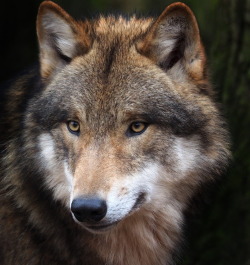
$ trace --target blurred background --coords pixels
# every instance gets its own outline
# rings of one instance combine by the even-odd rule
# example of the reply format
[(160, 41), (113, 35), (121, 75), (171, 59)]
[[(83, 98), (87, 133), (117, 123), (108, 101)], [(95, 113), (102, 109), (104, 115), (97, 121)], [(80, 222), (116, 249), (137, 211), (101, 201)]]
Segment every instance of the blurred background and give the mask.
[[(211, 0), (207, 1), (193, 0), (186, 0), (185, 3), (189, 5), (196, 15), (200, 28), (202, 38), (205, 45), (211, 72), (211, 78), (215, 88), (218, 92), (219, 101), (223, 103), (224, 112), (229, 122), (229, 126), (232, 134), (233, 150), (233, 160), (228, 171), (219, 183), (213, 189), (209, 196), (202, 196), (202, 199), (196, 199), (195, 204), (202, 205), (196, 215), (188, 214), (188, 227), (186, 231), (186, 243), (178, 264), (185, 265), (250, 265), (250, 0)], [(37, 61), (38, 55), (35, 27), (36, 16), (38, 7), (41, 1), (37, 0), (27, 0), (23, 1), (2, 1), (0, 7), (0, 32), (1, 62), (0, 81), (5, 81)], [(92, 17), (96, 14), (114, 12), (131, 13), (136, 12), (140, 15), (159, 15), (167, 5), (174, 1), (162, 0), (55, 0), (75, 18)]]

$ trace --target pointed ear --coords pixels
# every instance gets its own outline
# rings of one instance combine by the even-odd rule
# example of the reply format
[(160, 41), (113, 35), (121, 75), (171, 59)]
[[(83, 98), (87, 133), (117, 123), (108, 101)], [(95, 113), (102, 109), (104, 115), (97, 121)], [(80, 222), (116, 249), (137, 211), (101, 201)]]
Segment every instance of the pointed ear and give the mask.
[(157, 20), (153, 24), (144, 38), (137, 43), (137, 47), (138, 51), (153, 60), (163, 69), (176, 76), (176, 78), (181, 78), (188, 75), (197, 80), (204, 78), (205, 56), (203, 47), (201, 43), (197, 22), (193, 13), (184, 3), (174, 3), (167, 7)]
[(37, 31), (40, 53), (41, 76), (45, 79), (49, 78), (54, 74), (59, 71), (75, 57), (78, 55), (86, 53), (90, 47), (91, 43), (89, 31), (89, 25), (86, 23), (76, 21), (59, 6), (51, 1), (44, 1), (40, 6), (37, 19)]

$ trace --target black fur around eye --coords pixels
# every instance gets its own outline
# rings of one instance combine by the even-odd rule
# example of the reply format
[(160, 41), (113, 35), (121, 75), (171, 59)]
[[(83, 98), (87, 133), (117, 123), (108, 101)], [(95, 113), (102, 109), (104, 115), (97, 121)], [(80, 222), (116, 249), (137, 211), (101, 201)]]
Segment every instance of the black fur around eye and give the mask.
[(80, 131), (80, 125), (77, 121), (71, 120), (67, 122), (67, 127), (70, 132), (74, 134), (78, 135)]
[(127, 136), (131, 137), (134, 136), (142, 134), (147, 129), (148, 125), (147, 123), (143, 122), (133, 122), (129, 127), (127, 132)]

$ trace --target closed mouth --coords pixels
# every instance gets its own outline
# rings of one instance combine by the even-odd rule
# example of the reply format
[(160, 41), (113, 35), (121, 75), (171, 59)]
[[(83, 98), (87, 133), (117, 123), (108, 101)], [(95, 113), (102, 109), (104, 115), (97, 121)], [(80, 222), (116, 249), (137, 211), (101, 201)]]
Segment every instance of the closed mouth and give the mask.
[[(119, 223), (122, 220), (118, 220), (116, 221), (111, 223), (103, 224), (90, 224), (78, 222), (79, 223), (83, 226), (88, 230), (94, 232), (100, 232), (105, 231), (110, 229)], [(140, 208), (142, 204), (146, 201), (146, 193), (142, 192), (143, 193), (140, 193), (135, 202), (133, 206), (129, 212), (126, 216), (130, 215), (132, 212)]]
[(143, 193), (140, 193), (134, 205), (131, 210), (132, 211), (136, 210), (136, 209), (140, 208), (140, 207), (146, 200), (146, 193), (142, 192)]
[(91, 230), (97, 230), (95, 231), (105, 230), (110, 228), (116, 225), (118, 222), (115, 222), (111, 223), (103, 225), (95, 225), (87, 226), (85, 227)]

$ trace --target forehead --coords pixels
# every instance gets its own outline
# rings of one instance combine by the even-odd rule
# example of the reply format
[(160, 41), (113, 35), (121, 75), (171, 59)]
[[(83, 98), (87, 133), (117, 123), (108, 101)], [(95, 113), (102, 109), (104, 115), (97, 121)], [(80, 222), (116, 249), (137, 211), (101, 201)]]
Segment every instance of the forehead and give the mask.
[[(120, 126), (121, 122), (128, 120), (138, 120), (146, 118), (146, 122), (160, 124), (172, 130), (175, 134), (184, 135), (192, 134), (198, 127), (203, 125), (200, 107), (190, 103), (177, 93), (176, 86), (167, 74), (147, 59), (136, 53), (132, 50), (125, 55), (120, 57), (124, 59), (121, 60), (117, 57), (113, 60), (108, 73), (103, 70), (107, 67), (99, 63), (99, 57), (95, 55), (95, 49), (85, 56), (77, 58), (60, 73), (47, 89), (45, 93), (46, 102), (48, 103), (46, 108), (50, 115), (45, 114), (47, 118), (39, 120), (48, 120), (48, 116), (56, 118), (59, 114), (58, 120), (63, 120), (71, 118), (76, 118), (84, 122), (92, 130), (103, 135), (109, 130)], [(44, 101), (40, 105), (45, 106)], [(43, 111), (40, 116), (44, 117)]]
[(144, 66), (138, 64), (136, 56), (128, 62), (124, 60), (117, 67), (115, 61), (109, 74), (103, 77), (98, 65), (93, 63), (96, 60), (84, 58), (80, 58), (65, 70), (57, 80), (51, 84), (50, 91), (53, 92), (52, 97), (56, 97), (60, 103), (56, 104), (57, 108), (56, 111), (58, 116), (58, 104), (72, 118), (76, 117), (96, 132), (106, 132), (109, 128), (114, 129), (126, 120), (145, 120), (150, 123), (160, 124), (171, 129), (177, 134), (190, 134), (199, 126), (201, 118), (199, 107), (187, 102), (176, 93), (175, 86), (168, 76), (150, 62), (144, 62)]
[(57, 79), (51, 85), (49, 90), (59, 92), (64, 98), (65, 94), (69, 100), (84, 108), (88, 107), (92, 109), (98, 107), (118, 106), (127, 108), (139, 106), (147, 101), (157, 101), (166, 100), (166, 97), (174, 98), (175, 92), (173, 84), (171, 80), (163, 71), (153, 64), (146, 58), (144, 58), (138, 54), (134, 54), (133, 58), (129, 58), (124, 56), (121, 59), (115, 58), (107, 72), (108, 66), (101, 62), (97, 56), (89, 55), (77, 59), (70, 66), (66, 67)]

